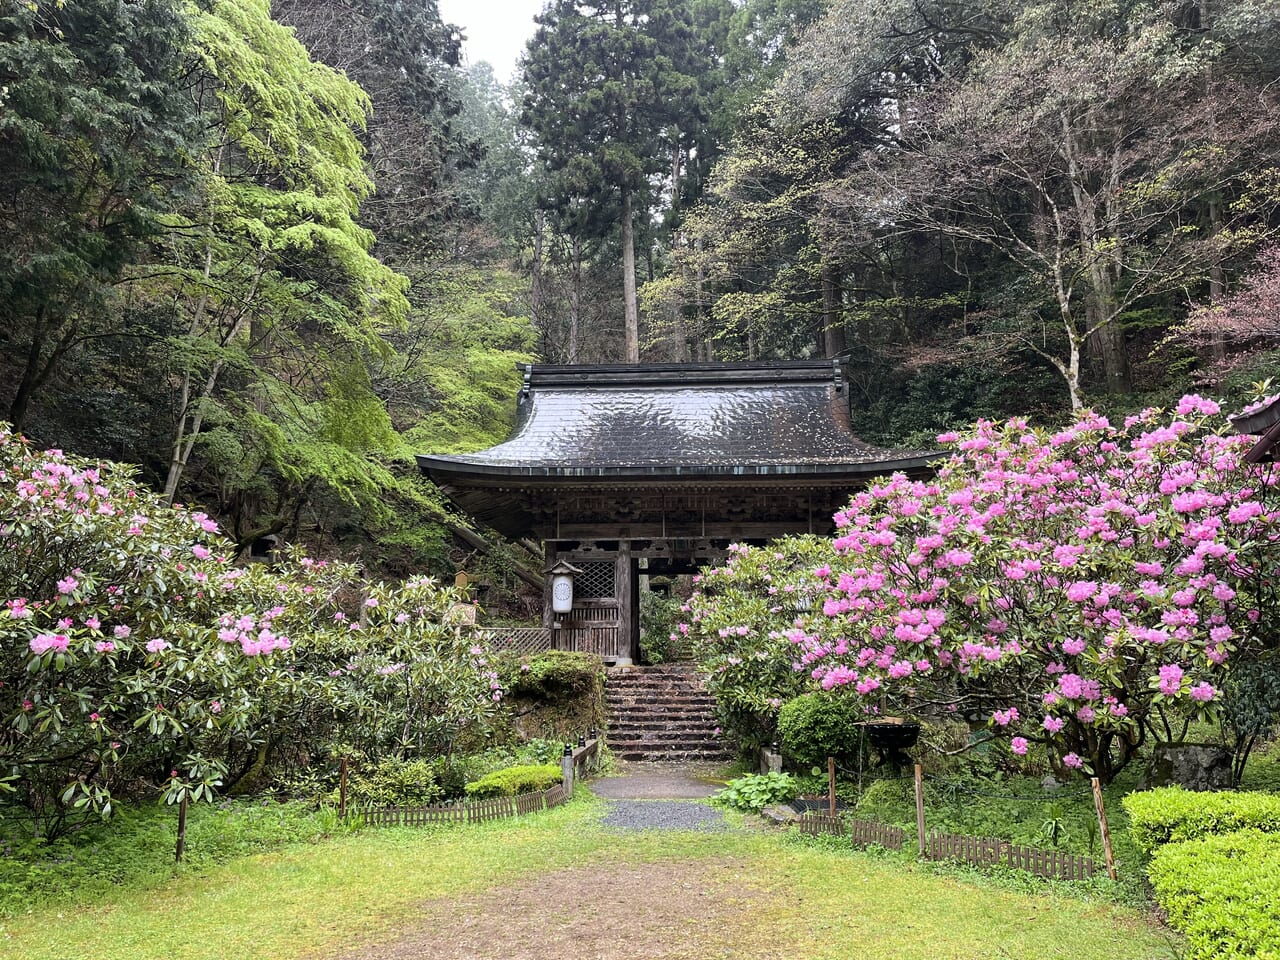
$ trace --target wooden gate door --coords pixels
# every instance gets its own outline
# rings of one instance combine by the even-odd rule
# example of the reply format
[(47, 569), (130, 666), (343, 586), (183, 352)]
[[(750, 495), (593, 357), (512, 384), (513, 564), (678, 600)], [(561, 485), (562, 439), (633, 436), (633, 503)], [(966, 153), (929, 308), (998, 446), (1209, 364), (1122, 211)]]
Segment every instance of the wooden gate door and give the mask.
[(569, 560), (584, 572), (575, 578), (573, 610), (558, 621), (559, 629), (555, 631), (557, 648), (594, 654), (609, 659), (631, 657), (629, 631), (623, 621), (623, 605), (619, 600), (618, 565), (614, 560)]

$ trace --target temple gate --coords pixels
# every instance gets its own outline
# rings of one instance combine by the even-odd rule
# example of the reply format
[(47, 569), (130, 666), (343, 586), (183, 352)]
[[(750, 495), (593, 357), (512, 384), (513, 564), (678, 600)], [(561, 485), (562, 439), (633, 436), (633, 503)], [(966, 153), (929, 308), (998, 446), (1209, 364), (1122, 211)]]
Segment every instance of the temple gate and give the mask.
[(560, 559), (576, 567), (572, 611), (553, 613), (550, 589), (544, 590), (544, 626), (552, 632), (554, 647), (595, 653), (616, 664), (639, 660), (639, 590), (642, 576), (686, 574), (723, 559), (731, 542), (758, 544), (787, 534), (831, 532), (833, 513), (845, 504), (851, 492), (875, 477), (898, 471), (924, 476), (937, 454), (918, 451), (893, 451), (871, 446), (852, 435), (846, 385), (839, 360), (743, 364), (525, 365), (516, 426), (510, 440), (474, 454), (418, 456), (420, 467), (465, 511), (508, 537), (533, 537), (543, 543), (548, 571)]

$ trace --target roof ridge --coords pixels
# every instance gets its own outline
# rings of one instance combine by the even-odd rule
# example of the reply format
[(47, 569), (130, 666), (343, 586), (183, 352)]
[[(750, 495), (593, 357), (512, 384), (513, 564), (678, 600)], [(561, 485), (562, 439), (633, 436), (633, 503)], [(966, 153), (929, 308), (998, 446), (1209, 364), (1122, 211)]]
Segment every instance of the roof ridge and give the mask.
[(727, 363), (670, 364), (517, 364), (524, 375), (525, 391), (546, 386), (577, 386), (604, 389), (626, 386), (703, 386), (757, 384), (770, 387), (796, 383), (816, 383), (833, 384), (839, 393), (845, 387), (841, 359), (815, 360)]

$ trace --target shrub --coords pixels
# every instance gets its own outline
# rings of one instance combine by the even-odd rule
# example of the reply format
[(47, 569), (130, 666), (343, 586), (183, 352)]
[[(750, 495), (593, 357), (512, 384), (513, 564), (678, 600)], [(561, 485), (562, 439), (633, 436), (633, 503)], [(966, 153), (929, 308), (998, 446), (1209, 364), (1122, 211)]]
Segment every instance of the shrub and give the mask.
[(1158, 901), (1165, 910), (1171, 924), (1188, 938), (1187, 960), (1221, 960), (1225, 958), (1280, 958), (1280, 834), (1248, 830), (1166, 845), (1155, 853), (1148, 871)]
[(1265, 832), (1280, 831), (1280, 796), (1261, 793), (1239, 792), (1195, 792), (1176, 787), (1167, 787), (1154, 790), (1129, 794), (1122, 801), (1131, 821), (1131, 834), (1139, 847), (1148, 852), (1162, 844), (1190, 840), (1252, 827)]
[(0, 726), (7, 731), (0, 748), (0, 789), (34, 817), (33, 831), (50, 841), (97, 814), (110, 815), (116, 792), (162, 791), (167, 802), (211, 800), (218, 791), (250, 789), (273, 759), (323, 755), (336, 739), (370, 754), (446, 755), (460, 736), (486, 725), (502, 699), (501, 685), (483, 650), (442, 621), (458, 594), (424, 578), (393, 585), (362, 582), (353, 566), (291, 556), (278, 567), (234, 565), (235, 548), (204, 513), (171, 508), (136, 483), (129, 468), (38, 451), (0, 425)]
[(837, 699), (827, 694), (812, 693), (797, 697), (784, 704), (779, 713), (778, 728), (784, 750), (796, 763), (807, 766), (824, 765), (827, 757), (834, 757), (839, 761), (851, 765), (856, 762), (862, 743), (862, 730), (858, 725), (865, 717), (862, 707), (850, 698)]
[(798, 784), (795, 778), (787, 774), (771, 773), (762, 775), (748, 775), (729, 781), (725, 787), (714, 795), (713, 799), (735, 809), (756, 812), (771, 804), (791, 800), (798, 795)]
[(514, 734), (523, 739), (577, 737), (592, 728), (601, 729), (605, 726), (604, 697), (604, 666), (599, 657), (590, 654), (564, 651), (549, 651), (526, 658), (507, 657), (501, 667), (501, 677)]
[[(426, 759), (404, 760), (385, 758), (370, 767), (358, 771), (349, 777), (348, 796), (352, 802), (380, 807), (428, 804), (442, 797), (444, 792), (437, 778), (435, 765)], [(336, 792), (332, 798), (336, 803)]]
[(603, 674), (603, 665), (599, 658), (591, 654), (567, 651), (549, 651), (526, 658), (515, 668), (510, 670), (506, 681), (511, 695), (555, 699), (592, 693)]
[(452, 799), (465, 796), (467, 784), (481, 779), (491, 773), (515, 766), (544, 765), (559, 765), (564, 743), (557, 740), (536, 739), (519, 744), (497, 746), (472, 754), (439, 758), (434, 763), (436, 778), (443, 790), (445, 798)]
[(1233, 434), (1215, 402), (1188, 395), (1172, 411), (1148, 410), (1115, 425), (1090, 412), (1060, 432), (1033, 428), (1025, 420), (981, 421), (968, 431), (938, 438), (953, 450), (931, 479), (913, 480), (901, 474), (866, 487), (835, 515), (836, 537), (823, 543), (798, 538), (759, 547), (731, 545), (728, 560), (702, 577), (687, 623), (717, 698), (738, 698), (761, 711), (770, 698), (805, 692), (788, 684), (813, 685), (855, 699), (867, 710), (909, 716), (934, 712), (942, 704), (960, 716), (983, 718), (1002, 750), (1023, 757), (1039, 743), (1058, 773), (1091, 773), (1109, 783), (1148, 739), (1159, 739), (1177, 724), (1213, 714), (1231, 662), (1267, 645), (1265, 629), (1274, 600), (1267, 575), (1280, 551), (1280, 515), (1267, 500), (1273, 482), (1244, 458), (1251, 441)]
[(867, 786), (858, 801), (858, 815), (863, 818), (895, 822), (906, 817), (908, 807), (913, 801), (912, 785), (906, 780), (877, 780)]
[(717, 701), (717, 717), (726, 735), (737, 743), (744, 755), (750, 755), (776, 737), (777, 712), (783, 702), (813, 688), (808, 673), (796, 670), (796, 646), (790, 636), (802, 611), (812, 605), (816, 584), (810, 582), (804, 590), (793, 585), (830, 556), (829, 541), (815, 536), (787, 538), (759, 551), (731, 544), (731, 557), (726, 564), (693, 577), (700, 592), (680, 608), (687, 622), (676, 624), (676, 632), (687, 639), (707, 688)]
[(558, 766), (551, 764), (513, 766), (496, 771), (466, 785), (466, 792), (469, 797), (481, 799), (499, 796), (512, 796), (546, 790), (561, 782), (562, 773)]
[(1269, 737), (1280, 720), (1280, 652), (1271, 650), (1257, 656), (1236, 658), (1224, 687), (1220, 718), (1224, 734), (1233, 751), (1232, 784), (1239, 787), (1244, 774), (1249, 757), (1255, 745)]
[(640, 623), (641, 633), (640, 646), (642, 661), (651, 664), (660, 664), (678, 659), (680, 652), (680, 635), (674, 632), (680, 617), (681, 600), (676, 597), (665, 597), (659, 594), (647, 591), (641, 594), (640, 607)]

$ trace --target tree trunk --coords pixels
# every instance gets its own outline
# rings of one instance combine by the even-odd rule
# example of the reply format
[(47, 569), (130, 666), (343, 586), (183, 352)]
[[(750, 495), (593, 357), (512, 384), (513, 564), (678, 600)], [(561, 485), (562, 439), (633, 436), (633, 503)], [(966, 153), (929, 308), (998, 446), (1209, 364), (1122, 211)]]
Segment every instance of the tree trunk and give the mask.
[(1053, 279), (1059, 314), (1068, 345), (1068, 358), (1066, 363), (1059, 357), (1048, 354), (1034, 343), (1028, 343), (1032, 350), (1049, 360), (1063, 376), (1067, 384), (1072, 410), (1078, 411), (1084, 408), (1084, 395), (1080, 378), (1080, 364), (1084, 337), (1079, 334), (1073, 313), (1070, 294), (1064, 274), (1061, 256), (1054, 260)]
[(638, 318), (635, 267), (635, 257), (633, 233), (632, 193), (629, 187), (624, 187), (622, 193), (622, 240), (626, 363), (639, 363)]
[(1112, 316), (1108, 318), (1115, 309), (1110, 282), (1105, 270), (1097, 270), (1102, 276), (1093, 278), (1094, 290), (1088, 297), (1086, 303), (1087, 325), (1090, 331), (1088, 345), (1091, 356), (1097, 356), (1106, 392), (1110, 394), (1122, 394), (1132, 392), (1132, 386), (1125, 337), (1117, 319)]
[(579, 336), (580, 326), (582, 243), (580, 238), (576, 237), (573, 240), (573, 252), (572, 275), (570, 287), (569, 333), (568, 340), (568, 363), (573, 364), (579, 363)]
[(822, 270), (823, 332), (822, 343), (825, 356), (831, 358), (837, 357), (844, 352), (845, 348), (841, 295), (834, 266), (824, 260)]
[[(193, 451), (202, 425), (205, 406), (213, 394), (225, 364), (224, 360), (220, 358), (214, 361), (196, 402), (194, 415), (190, 399), (191, 373), (190, 369), (185, 373), (181, 392), (181, 404), (178, 421), (175, 427), (169, 469), (162, 497), (165, 503), (172, 504), (182, 475)], [(235, 319), (226, 335), (218, 343), (224, 350), (240, 336), (246, 324), (246, 312), (254, 300), (264, 270), (265, 254), (261, 254), (253, 281), (245, 297), (241, 312)], [(198, 334), (208, 307), (209, 294), (207, 285), (194, 312), (189, 334), (193, 337)], [(211, 256), (206, 259), (205, 273), (206, 285), (211, 277)]]
[(534, 241), (530, 297), (532, 318), (535, 328), (541, 331), (545, 331), (545, 319), (543, 315), (544, 292), (543, 285), (543, 251), (545, 228), (545, 212), (537, 209), (534, 214)]
[(1116, 317), (1118, 311), (1111, 271), (1120, 239), (1104, 229), (1104, 224), (1100, 223), (1096, 191), (1092, 193), (1079, 160), (1075, 124), (1073, 119), (1064, 111), (1060, 116), (1063, 133), (1062, 153), (1067, 162), (1069, 180), (1079, 222), (1079, 250), (1086, 266), (1085, 271), (1089, 290), (1086, 296), (1086, 336), (1089, 355), (1098, 359), (1106, 392), (1115, 394), (1132, 392), (1125, 339)]
[(10, 409), (10, 419), (15, 431), (20, 431), (28, 415), (31, 398), (52, 378), (67, 351), (77, 342), (80, 320), (73, 320), (60, 336), (48, 358), (42, 364), (41, 355), (47, 342), (47, 332), (51, 327), (44, 322), (44, 311), (41, 307), (41, 313), (24, 368), (24, 372)]
[[(1226, 291), (1225, 275), (1220, 256), (1216, 254), (1209, 270), (1209, 301), (1211, 306), (1220, 302)], [(1222, 217), (1220, 199), (1215, 195), (1209, 202), (1208, 210), (1211, 236), (1217, 237), (1222, 228)], [(1225, 340), (1221, 331), (1215, 331), (1212, 338), (1211, 347), (1212, 356), (1215, 361), (1222, 362), (1226, 358)], [(1202, 10), (1202, 17), (1208, 15)]]
[(28, 414), (30, 401), (35, 391), (35, 385), (38, 374), (40, 357), (43, 351), (46, 335), (46, 326), (42, 315), (37, 321), (21, 379), (9, 411), (9, 419), (16, 431), (20, 433)]
[(704, 244), (701, 234), (695, 240), (695, 259), (696, 263), (695, 298), (696, 321), (694, 335), (696, 339), (697, 349), (694, 355), (704, 359), (708, 362), (712, 359), (710, 338), (705, 319), (703, 297), (704, 299), (705, 273), (703, 260)]
[(681, 177), (682, 169), (682, 152), (679, 133), (677, 132), (672, 152), (671, 179), (671, 222), (673, 230), (679, 222)]

